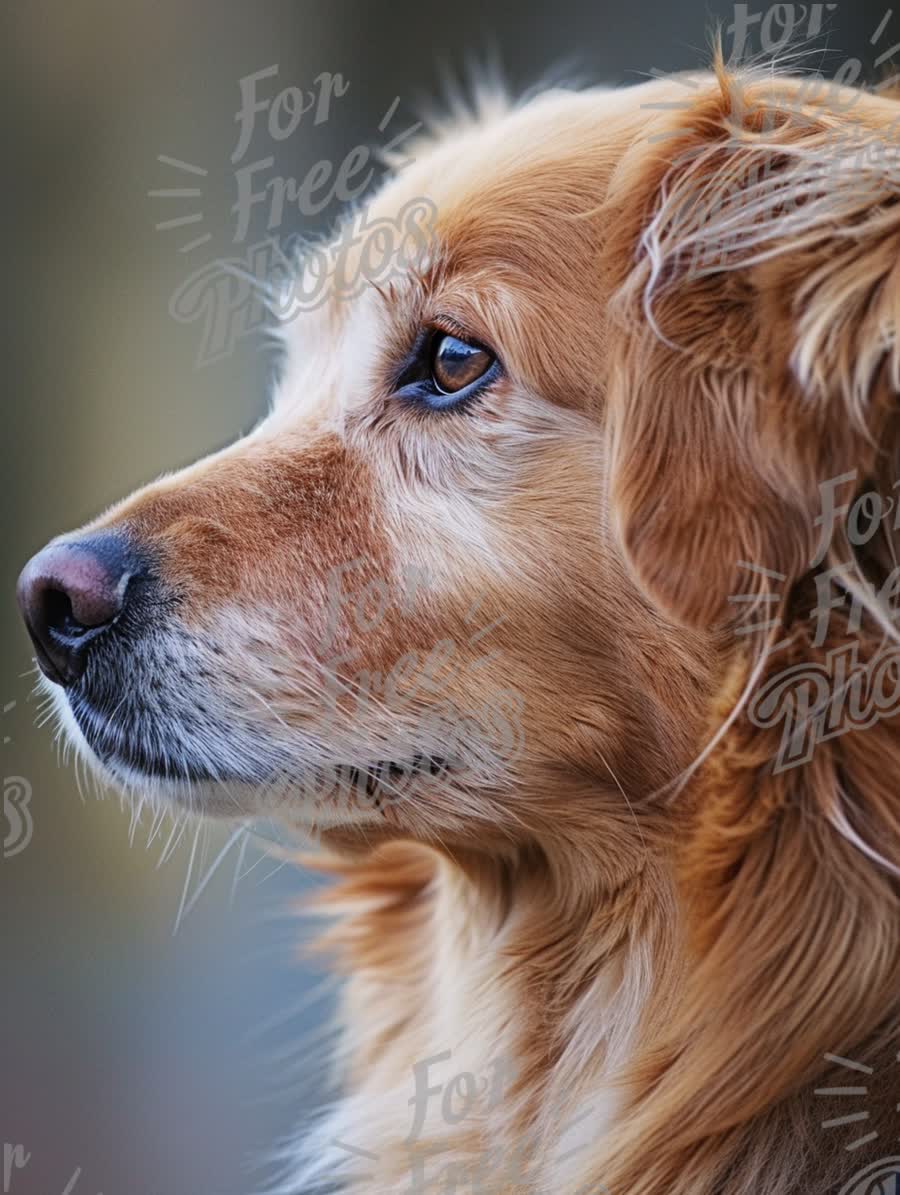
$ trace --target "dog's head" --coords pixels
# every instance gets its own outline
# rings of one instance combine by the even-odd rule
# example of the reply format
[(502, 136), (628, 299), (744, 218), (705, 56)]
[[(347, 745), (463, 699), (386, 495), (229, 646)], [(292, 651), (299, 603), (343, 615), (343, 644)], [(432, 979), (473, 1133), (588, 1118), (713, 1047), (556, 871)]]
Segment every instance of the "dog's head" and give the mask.
[[(785, 590), (810, 567), (820, 480), (856, 467), (863, 482), (884, 463), (896, 381), (897, 164), (884, 155), (856, 172), (818, 169), (823, 145), (851, 119), (833, 106), (790, 105), (795, 85), (725, 84), (701, 75), (621, 91), (549, 92), (514, 108), (486, 111), (423, 144), (366, 209), (370, 235), (342, 236), (327, 269), (358, 279), (285, 327), (286, 362), (269, 417), (241, 442), (139, 491), (84, 529), (56, 540), (29, 563), (19, 586), (24, 615), (69, 731), (88, 756), (119, 784), (228, 814), (279, 810), (308, 825), (394, 831), (475, 845), (561, 835), (577, 845), (597, 815), (630, 828), (629, 800), (647, 805), (702, 749), (712, 697), (735, 643), (728, 595), (749, 589), (738, 560), (783, 574)], [(893, 115), (892, 101), (860, 96), (852, 118), (874, 145)]]

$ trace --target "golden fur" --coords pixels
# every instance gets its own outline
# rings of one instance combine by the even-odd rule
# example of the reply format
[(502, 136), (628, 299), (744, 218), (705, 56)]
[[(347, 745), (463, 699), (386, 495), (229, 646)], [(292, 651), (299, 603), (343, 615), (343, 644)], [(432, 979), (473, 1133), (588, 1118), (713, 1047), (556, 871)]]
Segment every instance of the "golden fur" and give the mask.
[[(857, 469), (860, 488), (887, 495), (898, 476), (900, 166), (891, 131), (900, 109), (892, 98), (840, 91), (808, 98), (799, 81), (719, 70), (621, 91), (547, 92), (515, 107), (495, 103), (422, 144), (373, 201), (373, 217), (394, 216), (414, 196), (429, 196), (439, 213), (429, 260), (345, 302), (302, 316), (287, 329), (287, 363), (272, 415), (244, 441), (133, 496), (95, 526), (125, 526), (159, 555), (161, 576), (182, 595), (177, 618), (214, 679), (206, 733), (252, 704), (234, 743), (302, 739), (314, 763), (392, 759), (419, 749), (428, 696), (402, 709), (383, 694), (359, 717), (354, 675), (388, 676), (399, 658), (451, 640), (458, 659), (440, 682), (441, 702), (467, 712), (504, 709), (522, 732), (512, 755), (491, 719), (476, 714), (456, 768), (375, 809), (329, 799), (305, 807), (286, 766), (276, 796), (283, 815), (320, 833), (329, 852), (316, 863), (340, 878), (321, 900), (333, 921), (324, 942), (348, 977), (343, 1002), (345, 1097), (290, 1161), (283, 1190), (308, 1192), (340, 1175), (350, 1191), (477, 1190), (507, 1195), (806, 1195), (836, 1191), (877, 1151), (899, 1153), (900, 1047), (900, 734), (895, 716), (817, 745), (808, 764), (774, 772), (780, 727), (762, 729), (745, 715), (751, 691), (790, 665), (819, 663), (850, 631), (840, 609), (817, 646), (810, 628), (821, 481)], [(423, 323), (446, 320), (497, 351), (505, 373), (466, 415), (420, 411), (391, 400), (391, 370)], [(422, 602), (392, 605), (367, 635), (342, 610), (334, 646), (356, 653), (335, 708), (325, 709), (318, 684), (329, 570), (364, 557), (358, 584), (417, 565), (430, 579)], [(867, 1131), (880, 1131), (879, 1144), (852, 1154), (821, 1122), (848, 1109), (814, 1093), (848, 1078), (829, 1053), (870, 1065)], [(866, 608), (857, 637), (867, 659), (894, 628), (864, 587), (888, 574), (897, 539), (887, 527), (853, 555)], [(447, 1116), (438, 1095), (413, 1142), (414, 1064), (450, 1052), (428, 1072), (436, 1084), (471, 1071), (482, 1094), (466, 1116)], [(498, 1060), (512, 1075), (497, 1101), (485, 1096), (483, 1079)], [(825, 563), (851, 551), (839, 520)], [(416, 1188), (410, 1173), (422, 1163), (435, 1186)], [(738, 620), (773, 624), (747, 635)], [(785, 578), (740, 569), (743, 560)]]

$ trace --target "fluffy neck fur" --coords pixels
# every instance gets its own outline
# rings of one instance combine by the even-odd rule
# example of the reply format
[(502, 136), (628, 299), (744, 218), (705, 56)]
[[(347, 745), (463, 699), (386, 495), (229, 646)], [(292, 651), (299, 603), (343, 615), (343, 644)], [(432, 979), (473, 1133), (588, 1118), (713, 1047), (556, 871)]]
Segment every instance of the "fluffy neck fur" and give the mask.
[[(314, 1161), (293, 1189), (308, 1190), (315, 1179), (328, 1183), (338, 1160), (349, 1190), (376, 1192), (444, 1190), (504, 1192), (579, 1190), (591, 1177), (591, 1143), (617, 1123), (631, 1095), (624, 1076), (646, 1022), (662, 1019), (678, 985), (679, 957), (670, 869), (646, 850), (654, 829), (650, 818), (645, 829), (632, 822), (633, 849), (592, 867), (583, 849), (571, 857), (524, 851), (501, 862), (463, 853), (452, 856), (410, 843), (391, 843), (366, 860), (329, 862), (344, 878), (327, 905), (355, 909), (327, 935), (325, 945), (339, 952), (352, 975), (344, 996), (349, 1095), (306, 1147)], [(584, 868), (584, 876), (609, 876), (608, 882), (580, 884), (575, 877)], [(357, 1153), (327, 1145), (337, 1139)]]

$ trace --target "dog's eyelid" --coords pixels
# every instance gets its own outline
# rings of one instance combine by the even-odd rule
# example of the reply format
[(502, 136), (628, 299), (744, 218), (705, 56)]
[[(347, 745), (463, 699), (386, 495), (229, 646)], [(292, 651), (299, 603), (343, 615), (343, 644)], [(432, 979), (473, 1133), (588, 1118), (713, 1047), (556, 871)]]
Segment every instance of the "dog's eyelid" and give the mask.
[(474, 332), (457, 318), (450, 314), (442, 312), (437, 312), (428, 319), (426, 327), (434, 333), (453, 336), (474, 347), (479, 348), (491, 354), (496, 360), (500, 359), (498, 353), (489, 340), (479, 333)]
[(439, 312), (429, 318), (428, 325), (432, 330), (455, 336), (467, 342), (474, 342), (476, 338), (464, 324), (451, 315)]

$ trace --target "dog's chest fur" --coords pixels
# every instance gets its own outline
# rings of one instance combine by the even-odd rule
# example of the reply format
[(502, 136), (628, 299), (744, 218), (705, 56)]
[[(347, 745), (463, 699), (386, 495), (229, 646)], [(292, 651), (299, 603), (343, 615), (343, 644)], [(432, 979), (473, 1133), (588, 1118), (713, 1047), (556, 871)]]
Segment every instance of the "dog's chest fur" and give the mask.
[(594, 1145), (615, 1123), (627, 1095), (609, 1080), (627, 1062), (651, 972), (644, 946), (619, 933), (620, 909), (585, 917), (580, 927), (562, 924), (537, 891), (527, 903), (498, 888), (485, 887), (447, 866), (430, 863), (427, 875), (414, 860), (398, 858), (394, 885), (384, 885), (367, 910), (335, 931), (353, 966), (342, 1009), (348, 1064), (344, 1099), (305, 1145), (304, 1183), (338, 1178), (353, 1192), (479, 1191), (496, 1195), (536, 1195), (548, 1191), (576, 1191), (594, 1177)]

